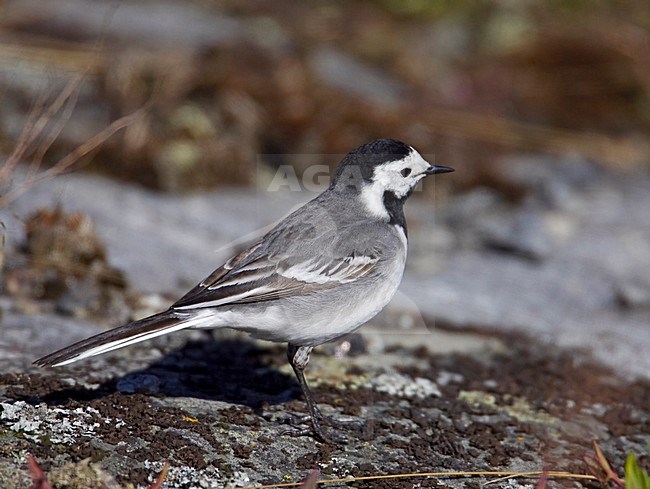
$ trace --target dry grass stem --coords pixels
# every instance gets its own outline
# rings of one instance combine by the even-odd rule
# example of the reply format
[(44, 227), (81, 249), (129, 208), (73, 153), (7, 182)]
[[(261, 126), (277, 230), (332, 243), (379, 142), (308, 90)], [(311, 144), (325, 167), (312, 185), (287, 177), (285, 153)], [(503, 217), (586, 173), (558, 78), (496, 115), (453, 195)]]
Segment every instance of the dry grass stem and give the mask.
[(169, 462), (165, 462), (162, 469), (160, 474), (159, 475), (154, 481), (149, 488), (150, 489), (162, 489), (164, 481), (166, 479), (169, 468)]
[[(596, 481), (598, 480), (595, 476), (586, 474), (577, 474), (565, 472), (547, 471), (519, 472), (495, 471), (461, 471), (457, 472), (433, 472), (411, 473), (367, 476), (335, 479), (319, 480), (316, 484), (336, 484), (362, 481), (388, 479), (401, 479), (421, 477), (453, 478), (462, 477), (491, 477), (514, 478), (524, 478), (541, 477), (543, 473), (549, 478), (588, 480)], [(302, 482), (295, 483), (285, 483), (251, 486), (244, 489), (264, 489), (301, 486)]]
[(146, 112), (147, 108), (142, 108), (130, 114), (114, 121), (100, 132), (83, 143), (57, 162), (50, 168), (32, 176), (13, 188), (0, 198), (0, 207), (6, 207), (23, 193), (29, 189), (45, 180), (55, 177), (66, 172), (77, 163), (82, 158), (99, 147), (107, 140), (116, 133), (132, 124)]

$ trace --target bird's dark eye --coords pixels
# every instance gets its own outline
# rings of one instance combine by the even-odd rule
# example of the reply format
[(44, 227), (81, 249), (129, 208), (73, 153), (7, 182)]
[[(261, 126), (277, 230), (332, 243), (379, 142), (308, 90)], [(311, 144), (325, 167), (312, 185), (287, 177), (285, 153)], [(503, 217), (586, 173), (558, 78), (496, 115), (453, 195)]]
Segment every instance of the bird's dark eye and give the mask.
[(400, 172), (403, 177), (406, 177), (410, 175), (412, 171), (410, 168), (405, 168), (400, 171), (402, 172)]

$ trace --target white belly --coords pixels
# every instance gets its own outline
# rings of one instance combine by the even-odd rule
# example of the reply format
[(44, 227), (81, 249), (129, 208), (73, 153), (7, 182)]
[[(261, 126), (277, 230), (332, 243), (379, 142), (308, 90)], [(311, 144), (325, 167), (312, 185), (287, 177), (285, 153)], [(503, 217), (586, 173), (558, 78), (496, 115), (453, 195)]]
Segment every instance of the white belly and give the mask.
[(371, 289), (362, 297), (351, 294), (346, 296), (341, 294), (323, 294), (316, 303), (311, 299), (299, 301), (290, 301), (272, 305), (256, 313), (249, 310), (245, 313), (231, 312), (225, 326), (246, 331), (257, 338), (280, 342), (286, 342), (301, 346), (313, 346), (331, 341), (354, 331), (381, 311), (391, 299), (399, 286), (402, 274), (398, 273), (389, 281), (385, 281), (381, 286)]

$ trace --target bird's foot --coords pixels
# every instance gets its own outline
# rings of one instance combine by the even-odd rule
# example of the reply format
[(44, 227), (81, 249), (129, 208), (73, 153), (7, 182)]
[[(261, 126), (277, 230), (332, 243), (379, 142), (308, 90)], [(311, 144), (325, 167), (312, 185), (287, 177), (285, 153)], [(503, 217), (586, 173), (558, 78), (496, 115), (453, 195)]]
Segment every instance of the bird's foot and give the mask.
[(338, 432), (330, 430), (327, 433), (320, 425), (306, 425), (296, 425), (288, 426), (281, 430), (280, 434), (285, 436), (298, 437), (312, 437), (319, 442), (331, 445), (344, 445), (348, 443), (349, 439), (345, 436)]
[[(325, 416), (318, 410), (315, 417), (308, 414), (292, 414), (287, 421), (291, 426), (285, 428), (280, 434), (291, 436), (312, 436), (317, 440), (324, 443), (339, 445), (347, 444), (350, 440), (340, 432), (352, 430), (363, 432), (364, 423), (355, 419), (342, 419), (337, 417)], [(323, 425), (334, 429), (324, 430)]]

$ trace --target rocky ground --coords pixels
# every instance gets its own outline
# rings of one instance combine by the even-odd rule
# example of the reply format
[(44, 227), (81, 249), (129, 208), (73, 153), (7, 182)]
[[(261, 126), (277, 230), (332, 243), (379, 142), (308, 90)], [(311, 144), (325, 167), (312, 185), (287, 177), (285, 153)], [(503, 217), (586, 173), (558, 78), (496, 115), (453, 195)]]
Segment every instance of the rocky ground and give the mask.
[[(5, 277), (0, 342), (0, 487), (29, 487), (25, 455), (32, 452), (56, 487), (146, 486), (167, 460), (172, 463), (166, 487), (218, 487), (299, 481), (315, 466), (325, 478), (449, 470), (565, 470), (584, 473), (583, 455), (596, 438), (615, 467), (622, 467), (628, 451), (637, 452), (645, 465), (650, 419), (650, 335), (648, 325), (650, 290), (647, 281), (650, 235), (646, 217), (650, 211), (649, 176), (641, 174), (612, 177), (583, 162), (567, 161), (537, 167), (531, 158), (504, 162), (529, 190), (526, 202), (508, 203), (489, 190), (475, 190), (432, 209), (431, 204), (416, 198), (409, 206), (411, 253), (403, 288), (387, 311), (362, 330), (363, 335), (317, 349), (307, 373), (317, 399), (347, 443), (332, 445), (290, 435), (292, 424), (306, 410), (281, 346), (255, 342), (232, 332), (182, 333), (64, 368), (43, 370), (30, 365), (40, 355), (101, 330), (111, 318), (95, 318), (89, 305), (105, 299), (123, 314), (141, 314), (160, 307), (210, 271), (238, 245), (232, 241), (282, 216), (307, 195), (222, 190), (185, 197), (163, 196), (88, 175), (69, 175), (35, 188), (1, 217), (6, 226)], [(25, 273), (29, 251), (39, 247), (25, 243), (25, 235), (36, 236), (30, 216), (36, 210), (60, 205), (62, 213), (80, 211), (92, 219), (99, 244), (89, 239), (103, 265), (89, 261), (88, 270), (122, 270), (123, 281), (111, 280), (109, 296), (96, 293), (97, 282), (70, 273), (63, 283), (77, 285), (43, 299), (21, 296), (21, 283), (41, 276)], [(416, 479), (366, 482), (369, 487), (476, 487), (482, 480)], [(67, 229), (89, 228), (83, 219), (64, 219)], [(501, 487), (533, 484), (534, 480), (500, 482)], [(585, 483), (564, 481), (558, 485), (579, 486)]]
[[(290, 437), (291, 418), (306, 411), (281, 347), (256, 344), (238, 336), (210, 338), (196, 335), (131, 349), (87, 364), (55, 372), (20, 371), (2, 374), (2, 462), (0, 473), (3, 487), (16, 487), (16, 467), (23, 465), (26, 452), (34, 454), (55, 483), (76, 476), (83, 487), (94, 487), (99, 474), (78, 464), (88, 459), (123, 484), (149, 484), (165, 459), (172, 463), (167, 487), (206, 487), (301, 481), (310, 468), (319, 467), (324, 478), (451, 470), (538, 470), (545, 464), (560, 471), (585, 472), (582, 458), (592, 438), (598, 438), (612, 462), (621, 468), (627, 451), (643, 453), (648, 431), (647, 382), (624, 383), (606, 368), (583, 361), (580, 356), (514, 337), (489, 338), (466, 334), (421, 333), (415, 347), (385, 338), (382, 353), (358, 340), (346, 358), (335, 358), (333, 346), (314, 357), (309, 375), (324, 412), (338, 421), (355, 421), (348, 427), (336, 427), (336, 433), (348, 439), (343, 445), (321, 444), (308, 437)], [(369, 483), (369, 487), (419, 486), (464, 487), (468, 481), (414, 479), (397, 484), (391, 481)], [(7, 321), (25, 328), (39, 320), (10, 316)], [(430, 351), (427, 345), (445, 345)], [(23, 472), (23, 488), (28, 486)]]

